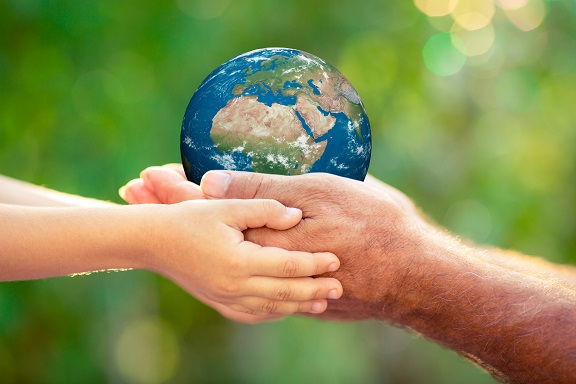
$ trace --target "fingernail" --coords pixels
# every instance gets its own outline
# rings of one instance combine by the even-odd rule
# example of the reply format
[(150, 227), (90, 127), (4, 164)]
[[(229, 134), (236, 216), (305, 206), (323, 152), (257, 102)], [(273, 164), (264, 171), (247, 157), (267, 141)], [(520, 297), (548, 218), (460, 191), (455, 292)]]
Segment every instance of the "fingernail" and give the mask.
[(202, 179), (201, 184), (202, 189), (205, 194), (214, 197), (220, 198), (225, 197), (230, 181), (231, 177), (228, 173), (220, 171), (211, 171), (206, 173)]
[(311, 307), (311, 312), (315, 313), (319, 313), (323, 311), (324, 310), (324, 306), (322, 302), (314, 302)]
[(329, 264), (329, 265), (327, 269), (328, 272), (332, 272), (337, 271), (339, 267), (338, 263), (333, 263)]
[(297, 208), (287, 207), (286, 210), (286, 214), (289, 216), (298, 216), (301, 214), (301, 210)]
[(120, 197), (124, 199), (125, 201), (126, 193), (125, 195), (126, 189), (126, 187), (124, 186), (120, 188), (118, 192)]
[(327, 297), (329, 299), (338, 299), (339, 297), (338, 291), (335, 289), (333, 289), (328, 292)]

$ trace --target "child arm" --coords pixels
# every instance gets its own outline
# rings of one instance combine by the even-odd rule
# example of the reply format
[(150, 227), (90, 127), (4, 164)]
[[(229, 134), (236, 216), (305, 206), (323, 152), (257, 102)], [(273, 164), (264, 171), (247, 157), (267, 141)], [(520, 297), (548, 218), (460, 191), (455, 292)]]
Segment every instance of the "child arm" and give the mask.
[(325, 272), (338, 266), (338, 259), (332, 254), (318, 253), (290, 252), (274, 248), (266, 248), (244, 241), (242, 229), (254, 226), (267, 226), (279, 230), (291, 227), (300, 220), (299, 211), (291, 216), (281, 204), (270, 201), (199, 201), (173, 205), (142, 205), (132, 206), (44, 208), (0, 204), (0, 281), (34, 279), (111, 269), (138, 268), (151, 270), (165, 275), (193, 295), (227, 315), (233, 314), (231, 310), (257, 315), (302, 312), (322, 312), (326, 307), (326, 297), (340, 297), (341, 285), (336, 280), (328, 278), (315, 279), (308, 276)]

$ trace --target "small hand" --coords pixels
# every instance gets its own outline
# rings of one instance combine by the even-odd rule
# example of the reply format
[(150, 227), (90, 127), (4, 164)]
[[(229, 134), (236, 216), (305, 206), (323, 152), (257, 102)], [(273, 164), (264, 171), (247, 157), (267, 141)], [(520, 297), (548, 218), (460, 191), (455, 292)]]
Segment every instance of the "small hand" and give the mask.
[[(162, 204), (175, 203), (203, 198), (200, 188), (192, 183), (187, 181), (183, 168), (180, 164), (168, 164), (163, 166), (159, 166), (149, 167), (142, 171), (139, 178), (132, 180), (122, 187), (119, 191), (120, 196), (127, 202), (131, 204)], [(233, 321), (250, 324), (279, 320), (283, 318), (283, 315), (252, 315), (236, 311), (218, 302), (207, 299), (203, 299), (204, 303), (220, 313), (223, 316)]]
[(155, 229), (154, 236), (149, 236), (152, 244), (150, 248), (151, 257), (146, 258), (144, 267), (164, 275), (178, 284), (191, 294), (229, 317), (235, 317), (231, 310), (259, 317), (250, 319), (243, 316), (239, 320), (250, 322), (271, 319), (263, 316), (292, 314), (297, 312), (322, 313), (327, 307), (327, 298), (336, 299), (341, 296), (342, 286), (336, 279), (324, 277), (310, 277), (338, 269), (339, 261), (333, 254), (322, 252), (313, 253), (292, 251), (271, 247), (264, 247), (245, 240), (243, 231), (250, 228), (266, 227), (276, 231), (282, 231), (292, 227), (300, 222), (301, 210), (288, 208), (273, 200), (200, 200), (171, 205), (163, 205), (161, 210), (154, 210)]
[(168, 164), (160, 167), (156, 166), (147, 168), (141, 172), (140, 178), (134, 179), (129, 182), (119, 190), (120, 196), (127, 202), (131, 204), (172, 204), (190, 200), (203, 199), (204, 195), (199, 187), (193, 183), (187, 181), (184, 171), (181, 165), (177, 164)]

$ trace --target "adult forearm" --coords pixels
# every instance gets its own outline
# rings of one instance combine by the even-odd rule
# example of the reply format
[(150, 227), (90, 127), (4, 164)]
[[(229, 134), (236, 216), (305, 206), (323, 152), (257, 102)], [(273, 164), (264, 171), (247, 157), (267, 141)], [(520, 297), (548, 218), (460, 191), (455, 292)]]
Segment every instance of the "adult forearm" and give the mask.
[(63, 207), (67, 206), (88, 207), (97, 207), (110, 206), (115, 204), (99, 200), (82, 197), (53, 190), (10, 178), (5, 176), (0, 175), (0, 203), (28, 206)]
[(498, 378), (517, 383), (576, 383), (576, 287), (551, 273), (537, 273), (508, 266), (484, 251), (467, 247), (456, 239), (432, 227), (405, 196), (388, 185), (369, 179), (366, 184), (329, 175), (317, 174), (289, 177), (221, 171), (205, 174), (201, 185), (203, 193), (214, 198), (272, 198), (303, 210), (304, 220), (292, 230), (282, 233), (271, 231), (257, 231), (246, 233), (247, 238), (260, 244), (312, 251), (331, 251), (340, 258), (341, 268), (332, 275), (342, 282), (344, 293), (341, 299), (330, 304), (322, 318), (344, 320), (375, 318), (411, 329), (470, 358), (493, 372)]
[(0, 205), (0, 281), (32, 279), (109, 269), (138, 267), (134, 262), (141, 250), (141, 244), (145, 238), (145, 227), (137, 207), (73, 208), (49, 208), (25, 207), (10, 205)]
[(518, 383), (567, 383), (576, 381), (576, 287), (548, 274), (537, 274), (510, 268), (496, 261), (485, 251), (468, 248), (446, 235), (435, 232), (428, 235), (419, 247), (409, 268), (398, 275), (402, 280), (396, 282), (399, 289), (389, 301), (394, 299), (394, 305), (385, 307), (379, 318), (410, 328), (480, 364), (504, 381)]
[(552, 263), (547, 260), (537, 257), (524, 255), (514, 251), (495, 249), (487, 249), (483, 256), (508, 269), (516, 270), (521, 273), (543, 275), (555, 279), (560, 279), (569, 284), (576, 284), (576, 266), (573, 265), (559, 264)]

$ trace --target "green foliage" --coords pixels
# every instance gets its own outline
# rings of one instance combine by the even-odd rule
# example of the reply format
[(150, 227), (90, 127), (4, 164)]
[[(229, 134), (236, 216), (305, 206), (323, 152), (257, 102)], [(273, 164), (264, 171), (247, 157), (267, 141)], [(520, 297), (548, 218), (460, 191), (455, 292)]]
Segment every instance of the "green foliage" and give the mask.
[[(140, 1), (6, 0), (0, 3), (0, 173), (67, 192), (120, 202), (116, 190), (146, 166), (179, 161), (179, 129), (187, 102), (203, 78), (218, 65), (244, 51), (270, 46), (286, 46), (310, 52), (333, 64), (354, 84), (366, 106), (373, 127), (374, 149), (370, 172), (409, 194), (439, 223), (469, 239), (542, 256), (557, 262), (576, 262), (576, 93), (576, 6), (570, 0), (546, 1), (546, 18), (540, 26), (528, 32), (520, 31), (497, 8), (493, 23), (496, 39), (488, 53), (467, 59), (452, 76), (455, 67), (443, 67), (443, 50), (462, 60), (446, 38), (451, 26), (450, 17), (429, 19), (410, 2), (370, 1), (303, 1), (280, 2), (211, 0)], [(170, 282), (144, 271), (0, 284), (0, 370), (3, 382), (179, 382), (290, 383), (294, 382), (343, 383), (493, 382), (489, 376), (451, 353), (407, 333), (378, 324), (335, 324), (300, 318), (254, 327), (231, 324), (189, 297)]]

